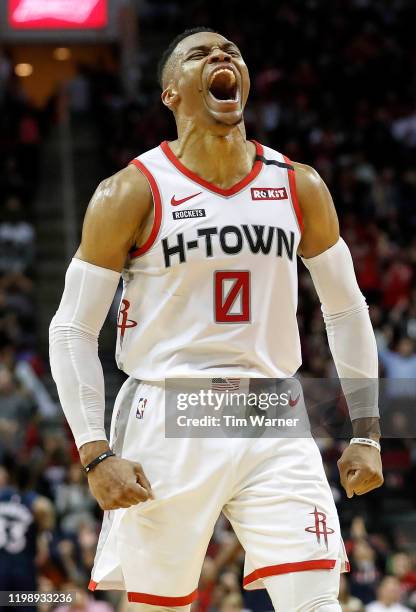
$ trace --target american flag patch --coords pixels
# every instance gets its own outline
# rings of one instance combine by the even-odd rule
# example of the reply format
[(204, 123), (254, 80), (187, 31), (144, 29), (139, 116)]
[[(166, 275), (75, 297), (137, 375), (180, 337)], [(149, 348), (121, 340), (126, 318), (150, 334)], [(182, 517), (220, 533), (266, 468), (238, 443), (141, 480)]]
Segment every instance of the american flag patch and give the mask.
[(217, 391), (229, 391), (238, 390), (240, 387), (240, 378), (212, 378), (212, 390)]

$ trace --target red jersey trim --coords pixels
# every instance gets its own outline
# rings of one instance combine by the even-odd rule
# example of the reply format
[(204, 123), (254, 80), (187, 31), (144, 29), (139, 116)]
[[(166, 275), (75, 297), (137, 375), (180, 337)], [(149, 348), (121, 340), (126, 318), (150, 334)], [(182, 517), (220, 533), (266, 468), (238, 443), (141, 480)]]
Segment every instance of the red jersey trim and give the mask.
[(243, 582), (244, 587), (255, 581), (263, 578), (287, 573), (323, 569), (330, 570), (334, 569), (337, 560), (323, 559), (280, 564), (264, 567), (256, 570), (244, 577)]
[(88, 587), (89, 590), (94, 591), (95, 591), (98, 584), (98, 583), (92, 580), (90, 580)]
[[(302, 234), (303, 228), (303, 222), (302, 215), (299, 204), (297, 196), (296, 182), (295, 169), (288, 169), (288, 176), (292, 202), (300, 230)], [(292, 163), (290, 159), (284, 155), (282, 156), (287, 164), (292, 165)]]
[[(162, 150), (171, 163), (183, 174), (198, 184), (213, 192), (223, 196), (230, 196), (234, 195), (243, 189), (257, 177), (262, 168), (263, 162), (260, 160), (256, 160), (249, 174), (243, 179), (228, 189), (223, 189), (203, 179), (196, 174), (185, 167), (173, 152), (169, 146), (168, 141), (163, 141), (160, 146)], [(263, 156), (263, 148), (261, 144), (253, 140), (256, 148), (256, 155)]]
[(160, 193), (155, 179), (151, 173), (142, 162), (137, 159), (133, 159), (130, 164), (135, 165), (144, 175), (148, 181), (152, 192), (154, 204), (154, 219), (152, 228), (149, 237), (143, 245), (130, 253), (130, 257), (133, 258), (138, 257), (146, 253), (153, 245), (159, 232), (162, 220), (162, 205)]
[(196, 600), (198, 596), (198, 589), (188, 595), (180, 597), (173, 597), (161, 596), (143, 593), (129, 592), (127, 594), (129, 602), (150, 604), (151, 605), (158, 605), (164, 607), (169, 607), (184, 606), (189, 604)]

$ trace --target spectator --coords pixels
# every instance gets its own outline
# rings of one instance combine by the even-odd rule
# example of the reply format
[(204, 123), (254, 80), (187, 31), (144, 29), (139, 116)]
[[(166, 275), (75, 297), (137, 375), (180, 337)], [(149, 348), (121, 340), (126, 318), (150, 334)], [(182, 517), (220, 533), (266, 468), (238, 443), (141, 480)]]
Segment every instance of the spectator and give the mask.
[(66, 482), (58, 484), (56, 491), (56, 507), (61, 519), (61, 529), (68, 534), (77, 534), (80, 528), (83, 524), (92, 522), (91, 513), (94, 507), (94, 501), (88, 493), (88, 489), (84, 475), (77, 464), (71, 464), (68, 469), (67, 478)]
[(221, 604), (219, 608), (219, 612), (243, 612), (243, 599), (240, 593), (230, 593), (224, 597)]
[(348, 581), (345, 574), (341, 574), (340, 578), (339, 601), (341, 606), (342, 612), (364, 612), (364, 607), (362, 601), (357, 598), (352, 596), (350, 592), (349, 587)]
[(77, 74), (68, 82), (66, 87), (69, 99), (69, 107), (72, 112), (76, 114), (83, 115), (90, 109), (91, 103), (91, 85), (89, 79), (87, 78), (88, 70), (83, 66), (79, 64)]
[(386, 385), (386, 391), (388, 398), (396, 400), (407, 399), (412, 403), (416, 394), (416, 355), (413, 342), (409, 337), (404, 337), (399, 340), (395, 351), (387, 349), (380, 351), (380, 359), (385, 371), (386, 377), (390, 379)]
[(410, 593), (416, 589), (416, 572), (409, 554), (402, 552), (398, 552), (393, 555), (389, 561), (389, 565), (392, 573), (400, 582), (401, 589), (403, 594), (407, 594)]
[(376, 564), (376, 553), (373, 547), (366, 540), (362, 539), (354, 543), (353, 550), (351, 556), (352, 567), (351, 574), (351, 589), (353, 594), (361, 599), (365, 603), (369, 601), (374, 597), (375, 587), (379, 575), (379, 571)]
[(411, 265), (407, 262), (407, 257), (403, 254), (401, 258), (396, 257), (389, 265), (384, 275), (384, 278), (382, 283), (383, 291), (383, 305), (387, 308), (392, 308), (399, 304), (407, 304), (409, 299), (412, 286), (412, 281), (413, 273)]
[(25, 220), (20, 200), (16, 197), (10, 197), (6, 202), (2, 221), (0, 224), (0, 271), (14, 271), (21, 272), (26, 270), (33, 263), (34, 247), (34, 229), (32, 225)]
[(21, 446), (24, 435), (24, 430), (28, 423), (31, 415), (33, 406), (30, 398), (26, 396), (24, 391), (18, 387), (13, 375), (5, 366), (0, 367), (0, 403), (1, 407), (0, 420), (0, 449), (16, 452)]
[(377, 599), (365, 607), (365, 612), (411, 612), (410, 608), (404, 606), (400, 603), (401, 595), (400, 582), (396, 577), (390, 576), (386, 576), (381, 582), (377, 591)]

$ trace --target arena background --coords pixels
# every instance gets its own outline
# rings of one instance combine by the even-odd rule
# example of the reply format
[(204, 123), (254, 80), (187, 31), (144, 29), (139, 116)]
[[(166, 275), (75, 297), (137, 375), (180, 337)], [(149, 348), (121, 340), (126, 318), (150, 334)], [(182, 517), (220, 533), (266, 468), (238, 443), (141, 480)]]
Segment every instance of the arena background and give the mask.
[[(92, 15), (77, 16), (77, 2), (69, 12), (66, 0), (1, 0), (0, 12), (0, 492), (17, 473), (24, 474), (27, 486), (52, 500), (55, 509), (55, 525), (39, 534), (36, 564), (40, 590), (78, 590), (80, 610), (124, 610), (127, 604), (114, 593), (87, 594), (86, 588), (94, 556), (101, 514), (88, 492), (71, 435), (63, 419), (48, 366), (47, 329), (62, 292), (65, 270), (78, 244), (82, 219), (89, 199), (99, 181), (123, 167), (131, 158), (175, 135), (173, 120), (162, 107), (156, 77), (156, 62), (171, 38), (186, 28), (201, 25), (215, 28), (239, 45), (251, 72), (252, 90), (245, 117), (248, 135), (316, 168), (331, 189), (340, 219), (342, 233), (352, 252), (359, 283), (368, 300), (380, 354), (381, 374), (386, 377), (416, 379), (416, 291), (414, 282), (416, 261), (416, 48), (415, 43), (416, 3), (412, 0), (260, 0), (246, 4), (233, 0), (223, 3), (167, 0), (82, 2), (96, 6)], [(342, 582), (341, 600), (344, 611), (355, 612), (378, 600), (369, 610), (400, 610), (387, 605), (399, 602), (416, 611), (416, 442), (404, 435), (383, 441), (384, 487), (363, 497), (348, 500), (340, 486), (336, 464), (344, 442), (327, 440), (321, 444), (325, 465), (339, 511), (352, 571)], [(218, 521), (201, 577), (201, 597), (194, 610), (232, 612), (247, 609), (262, 612), (273, 608), (264, 592), (241, 593), (242, 554), (225, 519)], [(300, 300), (298, 318), (301, 331), (304, 363), (301, 371), (316, 378), (334, 375), (321, 314), (308, 273), (300, 264)], [(115, 368), (113, 357), (117, 303), (102, 334), (100, 349), (105, 372), (108, 413), (123, 377)], [(0, 553), (14, 563), (13, 554), (5, 552), (7, 533), (1, 524)], [(58, 18), (49, 12), (62, 7)], [(398, 420), (397, 431), (406, 426)]]

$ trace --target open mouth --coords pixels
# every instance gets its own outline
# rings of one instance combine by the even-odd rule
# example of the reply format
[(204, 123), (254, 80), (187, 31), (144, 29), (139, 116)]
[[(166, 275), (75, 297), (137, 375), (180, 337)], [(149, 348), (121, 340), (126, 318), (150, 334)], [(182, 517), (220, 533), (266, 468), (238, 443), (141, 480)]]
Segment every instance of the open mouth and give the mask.
[(236, 76), (234, 72), (229, 68), (220, 68), (213, 73), (210, 78), (208, 90), (212, 97), (218, 101), (225, 102), (233, 102), (237, 101), (238, 87)]

